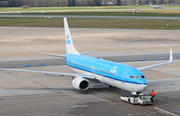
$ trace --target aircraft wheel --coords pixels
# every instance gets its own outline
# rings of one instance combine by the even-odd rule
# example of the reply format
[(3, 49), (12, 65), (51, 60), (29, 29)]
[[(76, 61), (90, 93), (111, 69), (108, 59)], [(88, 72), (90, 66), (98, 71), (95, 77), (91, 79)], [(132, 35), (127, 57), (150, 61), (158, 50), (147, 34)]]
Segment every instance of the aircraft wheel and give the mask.
[(114, 86), (109, 85), (109, 88), (112, 88)]
[(130, 103), (130, 98), (128, 98), (128, 103)]

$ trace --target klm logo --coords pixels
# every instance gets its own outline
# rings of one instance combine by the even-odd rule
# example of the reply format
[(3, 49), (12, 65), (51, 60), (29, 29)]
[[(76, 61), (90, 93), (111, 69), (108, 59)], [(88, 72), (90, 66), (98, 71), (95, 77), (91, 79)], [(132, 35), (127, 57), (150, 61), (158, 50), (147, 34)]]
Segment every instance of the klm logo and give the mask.
[(116, 73), (117, 69), (117, 66), (115, 67), (114, 68), (110, 70), (110, 72), (115, 73)]
[(67, 34), (66, 39), (66, 44), (71, 44), (71, 40), (69, 40), (69, 36)]

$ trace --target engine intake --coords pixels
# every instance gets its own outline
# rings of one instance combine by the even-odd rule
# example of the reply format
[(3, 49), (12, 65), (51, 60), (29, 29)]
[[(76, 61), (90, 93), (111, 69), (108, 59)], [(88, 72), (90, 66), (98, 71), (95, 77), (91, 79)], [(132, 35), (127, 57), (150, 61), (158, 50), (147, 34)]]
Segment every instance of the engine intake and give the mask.
[(86, 79), (82, 77), (78, 76), (77, 76), (73, 79), (72, 84), (76, 89), (81, 90), (87, 90), (89, 87), (89, 81)]

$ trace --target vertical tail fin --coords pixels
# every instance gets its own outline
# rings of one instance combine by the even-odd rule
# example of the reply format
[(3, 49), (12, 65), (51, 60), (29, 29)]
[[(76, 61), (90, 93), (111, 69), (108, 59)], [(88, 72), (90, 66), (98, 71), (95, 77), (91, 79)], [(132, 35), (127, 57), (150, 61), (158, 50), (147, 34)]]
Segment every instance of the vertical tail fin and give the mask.
[(64, 17), (64, 25), (65, 37), (66, 51), (66, 53), (73, 54), (80, 54), (74, 47), (70, 32), (68, 24), (66, 17)]

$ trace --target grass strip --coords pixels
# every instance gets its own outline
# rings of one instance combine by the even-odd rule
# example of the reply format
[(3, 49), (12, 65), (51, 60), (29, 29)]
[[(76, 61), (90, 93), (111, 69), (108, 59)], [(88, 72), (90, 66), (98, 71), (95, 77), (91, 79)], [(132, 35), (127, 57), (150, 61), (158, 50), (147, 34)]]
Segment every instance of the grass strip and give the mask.
[[(94, 16), (155, 16), (170, 17), (180, 17), (180, 9), (178, 10), (172, 10), (172, 12), (168, 11), (170, 12), (166, 11), (168, 12), (160, 12), (162, 11), (155, 12), (153, 9), (151, 12), (146, 10), (144, 11), (139, 11), (139, 13), (133, 13), (129, 11), (125, 12), (126, 11), (122, 12), (123, 11), (119, 12), (57, 12), (41, 13), (19, 13), (3, 14), (6, 15), (79, 15)], [(1, 15), (3, 15), (2, 13)]]
[[(131, 5), (133, 6), (83, 6), (67, 7), (32, 7), (29, 9), (23, 9), (20, 7), (0, 7), (0, 12), (20, 11), (40, 11), (55, 10), (85, 10), (92, 9), (90, 10), (103, 9), (136, 9), (136, 5)], [(178, 5), (164, 5), (164, 8), (179, 8), (180, 6)], [(139, 9), (143, 9), (152, 8), (149, 5), (139, 5)]]
[[(152, 29), (171, 30), (180, 30), (180, 21), (178, 20), (159, 20), (141, 19), (89, 19), (83, 18), (85, 19), (73, 18), (68, 18), (68, 22), (70, 27), (73, 28), (103, 28), (122, 29)], [(0, 26), (10, 26), (29, 27), (63, 27), (63, 19), (61, 18), (47, 18), (45, 22), (45, 18), (0, 18)], [(166, 25), (168, 24), (169, 26)]]

